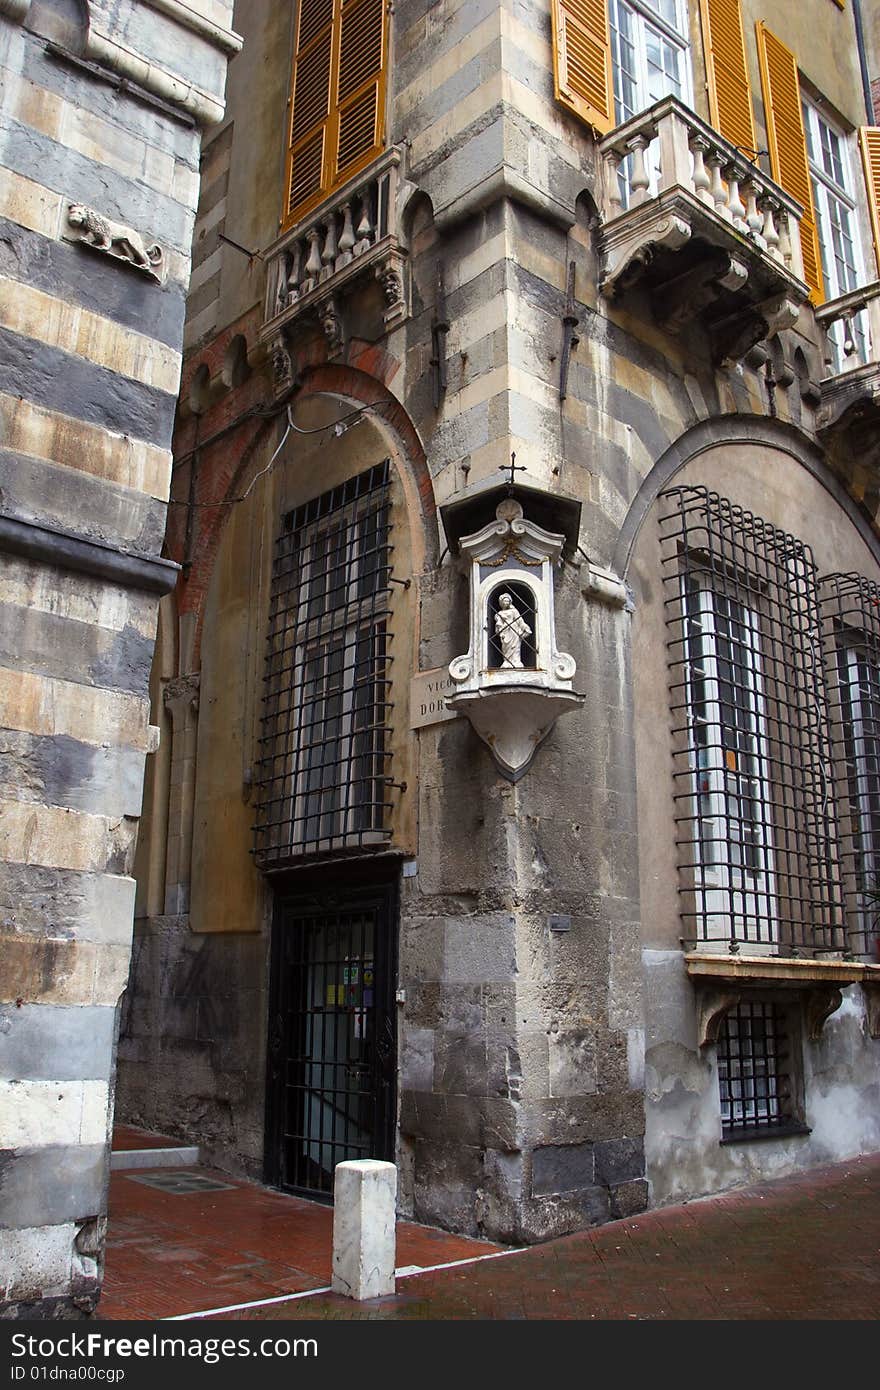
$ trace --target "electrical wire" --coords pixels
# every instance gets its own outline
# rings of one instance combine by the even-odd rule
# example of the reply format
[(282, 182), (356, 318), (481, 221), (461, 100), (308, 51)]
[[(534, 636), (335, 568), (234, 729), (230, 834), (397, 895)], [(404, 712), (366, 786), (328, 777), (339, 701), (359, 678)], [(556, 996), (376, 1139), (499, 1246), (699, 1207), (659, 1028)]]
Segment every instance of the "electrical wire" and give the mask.
[[(291, 433), (307, 436), (325, 433), (329, 430), (334, 430), (338, 437), (350, 427), (348, 422), (358, 418), (368, 411), (378, 411), (386, 402), (379, 401), (361, 406), (336, 420), (321, 426), (310, 428), (299, 427), (293, 420), (291, 403), (285, 407), (287, 422), (281, 439), (265, 467), (255, 474), (242, 495), (210, 502), (192, 502), (187, 499), (170, 499), (168, 504), (192, 508), (211, 509), (238, 504), (246, 500), (257, 481), (272, 469)], [(258, 415), (270, 419), (276, 412), (254, 410), (242, 417), (238, 423)], [(178, 462), (182, 462), (209, 447), (211, 439), (201, 443)]]

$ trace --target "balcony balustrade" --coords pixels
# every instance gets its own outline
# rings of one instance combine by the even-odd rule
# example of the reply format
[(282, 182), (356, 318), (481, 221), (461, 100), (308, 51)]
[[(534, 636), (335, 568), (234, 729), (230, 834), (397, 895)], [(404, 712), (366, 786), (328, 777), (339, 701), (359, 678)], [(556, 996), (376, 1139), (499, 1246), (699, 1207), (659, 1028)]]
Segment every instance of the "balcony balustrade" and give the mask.
[(601, 247), (605, 263), (600, 288), (609, 300), (626, 295), (635, 285), (648, 292), (655, 318), (671, 332), (678, 332), (697, 317), (708, 329), (716, 361), (739, 360), (757, 343), (782, 328), (793, 326), (808, 292), (803, 276), (800, 231), (801, 208), (746, 154), (722, 138), (677, 99), (669, 96), (614, 130), (599, 145), (603, 162)]
[(857, 457), (863, 465), (880, 466), (880, 280), (827, 302), (816, 310), (816, 319), (826, 332), (826, 365), (829, 372), (820, 383), (821, 396), (817, 418), (817, 429), (825, 442)]
[(266, 253), (267, 283), (262, 338), (272, 343), (277, 385), (283, 385), (290, 366), (286, 343), (297, 320), (309, 320), (322, 328), (330, 357), (342, 350), (345, 341), (344, 300), (364, 278), (373, 278), (381, 288), (383, 326), (389, 330), (406, 317), (408, 310), (405, 251), (398, 233), (399, 152), (393, 148), (334, 194), (280, 238)]

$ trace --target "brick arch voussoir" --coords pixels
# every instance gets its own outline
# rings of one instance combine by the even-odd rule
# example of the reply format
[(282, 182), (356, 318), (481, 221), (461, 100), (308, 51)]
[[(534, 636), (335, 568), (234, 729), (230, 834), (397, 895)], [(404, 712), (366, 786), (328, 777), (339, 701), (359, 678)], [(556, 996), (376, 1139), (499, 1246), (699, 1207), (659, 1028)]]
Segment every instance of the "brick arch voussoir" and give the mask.
[(356, 367), (341, 364), (323, 363), (306, 370), (294, 398), (294, 404), (313, 395), (330, 394), (349, 399), (357, 405), (373, 405), (378, 406), (377, 415), (399, 438), (401, 455), (415, 482), (420, 502), (421, 518), (425, 533), (426, 553), (429, 564), (436, 563), (438, 546), (437, 511), (432, 481), (424, 449), (415, 426), (395, 395), (380, 381)]

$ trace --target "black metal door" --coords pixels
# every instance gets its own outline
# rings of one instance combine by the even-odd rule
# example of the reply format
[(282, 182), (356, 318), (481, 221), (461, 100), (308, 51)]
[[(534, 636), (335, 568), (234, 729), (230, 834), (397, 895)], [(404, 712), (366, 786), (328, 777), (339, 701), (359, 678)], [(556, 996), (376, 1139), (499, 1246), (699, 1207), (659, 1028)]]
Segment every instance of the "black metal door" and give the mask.
[(349, 1159), (393, 1157), (396, 1051), (394, 977), (395, 886), (389, 885), (285, 896), (277, 901), (273, 938), (273, 973), (268, 1065), (267, 1180), (282, 1188), (312, 1196), (332, 1197), (335, 1164)]

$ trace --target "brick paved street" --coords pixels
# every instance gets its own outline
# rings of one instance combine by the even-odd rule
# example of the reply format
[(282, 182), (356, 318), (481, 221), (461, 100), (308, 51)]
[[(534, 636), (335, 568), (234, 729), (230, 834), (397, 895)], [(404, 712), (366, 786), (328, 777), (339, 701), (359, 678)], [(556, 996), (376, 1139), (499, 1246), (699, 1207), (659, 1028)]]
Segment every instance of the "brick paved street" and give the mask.
[[(720, 1196), (664, 1209), (526, 1249), (492, 1255), (499, 1247), (402, 1222), (398, 1226), (397, 1265), (427, 1267), (466, 1259), (474, 1262), (399, 1278), (396, 1297), (359, 1304), (325, 1293), (222, 1314), (233, 1319), (431, 1319), (699, 1320), (704, 1319), (876, 1319), (880, 1314), (880, 1155)], [(103, 1318), (151, 1319), (198, 1313), (324, 1287), (330, 1282), (332, 1210), (203, 1169), (191, 1170), (225, 1185), (216, 1190), (169, 1195), (121, 1173), (113, 1175), (105, 1289), (98, 1314)]]
[(399, 1280), (396, 1297), (362, 1304), (325, 1294), (226, 1316), (246, 1319), (645, 1319), (649, 1320), (762, 1319), (876, 1319), (880, 1313), (880, 1156), (871, 1156), (722, 1196), (660, 1210), (497, 1258)]

